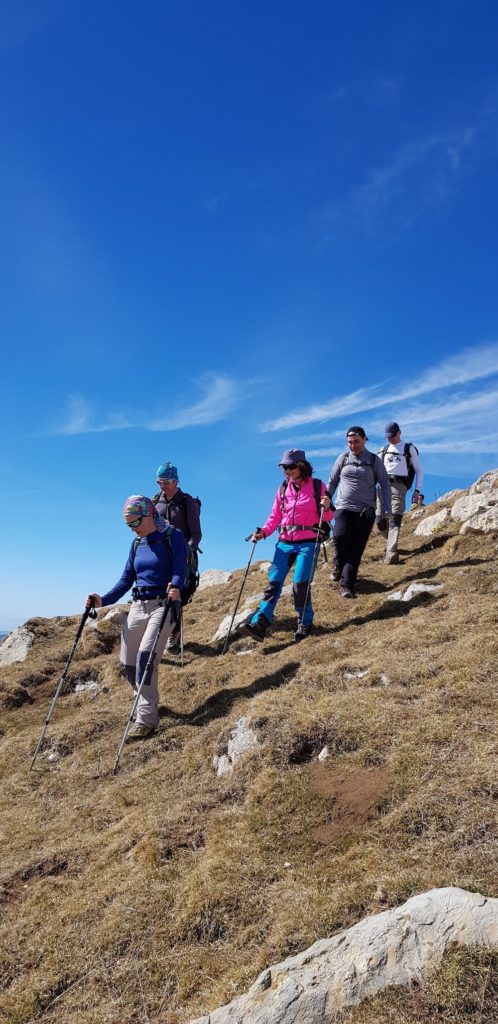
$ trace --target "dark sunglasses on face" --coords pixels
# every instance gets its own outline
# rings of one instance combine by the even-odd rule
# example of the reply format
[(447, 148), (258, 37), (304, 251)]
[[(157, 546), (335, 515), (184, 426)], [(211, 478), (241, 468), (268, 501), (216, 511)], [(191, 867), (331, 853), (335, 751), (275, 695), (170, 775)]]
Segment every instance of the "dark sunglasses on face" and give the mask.
[(141, 516), (127, 523), (127, 526), (131, 528), (136, 528), (141, 524), (142, 520), (145, 517)]
[(294, 463), (292, 464), (288, 464), (283, 467), (285, 473), (296, 469), (298, 464)]

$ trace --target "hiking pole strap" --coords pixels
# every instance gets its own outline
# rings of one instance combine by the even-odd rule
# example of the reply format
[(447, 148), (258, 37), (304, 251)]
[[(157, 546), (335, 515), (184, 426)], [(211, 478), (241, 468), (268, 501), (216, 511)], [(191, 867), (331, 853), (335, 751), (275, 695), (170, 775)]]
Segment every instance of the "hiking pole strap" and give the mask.
[[(249, 570), (256, 547), (258, 541), (253, 541), (253, 543), (243, 580), (232, 617), (229, 628), (221, 654), (225, 654), (233, 625), (242, 594), (245, 585)], [(252, 534), (246, 539), (249, 540)]]
[(30, 766), (30, 770), (32, 770), (38, 754), (42, 745), (52, 714), (61, 691), (78, 642), (82, 634), (85, 625), (89, 617), (96, 618), (96, 611), (92, 602), (89, 608), (86, 608), (82, 616), (75, 639), (67, 659), (61, 676), (53, 698), (42, 730), (36, 746)]
[(113, 770), (114, 776), (117, 772), (123, 748), (127, 738), (130, 726), (137, 709), (142, 690), (149, 672), (152, 668), (153, 663), (159, 639), (165, 624), (167, 616), (173, 605), (172, 601), (168, 600), (165, 605), (158, 629), (143, 673), (133, 703), (126, 725), (125, 729), (116, 757)]

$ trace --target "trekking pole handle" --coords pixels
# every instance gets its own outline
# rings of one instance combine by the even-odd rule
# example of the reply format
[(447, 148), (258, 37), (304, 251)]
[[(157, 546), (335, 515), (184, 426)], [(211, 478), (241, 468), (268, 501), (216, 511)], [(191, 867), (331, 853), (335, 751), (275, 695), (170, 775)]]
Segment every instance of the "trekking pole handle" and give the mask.
[(243, 539), (247, 542), (253, 539), (253, 535), (261, 530), (261, 527), (257, 526), (253, 532)]

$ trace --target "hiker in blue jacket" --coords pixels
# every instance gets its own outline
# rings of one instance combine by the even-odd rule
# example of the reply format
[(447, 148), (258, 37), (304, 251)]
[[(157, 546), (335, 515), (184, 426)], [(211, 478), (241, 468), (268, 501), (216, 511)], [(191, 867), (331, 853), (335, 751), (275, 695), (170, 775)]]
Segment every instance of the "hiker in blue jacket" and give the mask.
[(341, 597), (355, 598), (357, 575), (362, 556), (375, 520), (376, 490), (378, 484), (382, 492), (385, 514), (391, 516), (391, 494), (388, 477), (382, 461), (378, 456), (366, 449), (365, 444), (368, 439), (362, 426), (352, 426), (347, 432), (348, 452), (340, 455), (332, 468), (327, 487), (332, 498), (338, 487), (334, 525), (334, 540), (335, 552), (334, 569), (331, 575), (332, 581), (341, 583)]
[[(89, 594), (86, 601), (87, 608), (93, 600), (95, 607), (104, 607), (118, 602), (132, 586), (132, 604), (122, 633), (120, 657), (121, 671), (135, 689), (139, 686), (162, 617), (164, 597), (168, 598), (172, 603), (157, 645), (153, 664), (143, 687), (137, 709), (136, 723), (128, 733), (127, 741), (147, 739), (154, 732), (159, 722), (157, 678), (159, 665), (167, 639), (176, 620), (180, 604), (180, 592), (185, 566), (184, 543), (180, 532), (175, 529), (170, 530), (155, 509), (152, 500), (142, 495), (132, 495), (126, 500), (123, 510), (125, 522), (135, 535), (122, 575), (116, 584), (103, 597), (95, 593)], [(168, 529), (168, 540), (163, 536)]]

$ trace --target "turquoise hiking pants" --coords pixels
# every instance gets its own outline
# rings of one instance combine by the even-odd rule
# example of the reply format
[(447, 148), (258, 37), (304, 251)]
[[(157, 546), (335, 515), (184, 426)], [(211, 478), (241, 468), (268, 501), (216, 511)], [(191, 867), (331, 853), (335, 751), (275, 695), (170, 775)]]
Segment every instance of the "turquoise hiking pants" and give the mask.
[(312, 570), (316, 544), (314, 540), (300, 542), (278, 542), (275, 551), (273, 561), (268, 574), (268, 582), (261, 602), (250, 622), (255, 622), (262, 613), (270, 622), (277, 603), (280, 597), (285, 580), (291, 568), (293, 568), (293, 595), (295, 608), (299, 622), (309, 626), (313, 619), (313, 612), (311, 600), (311, 588), (306, 608), (304, 606), (308, 584)]

